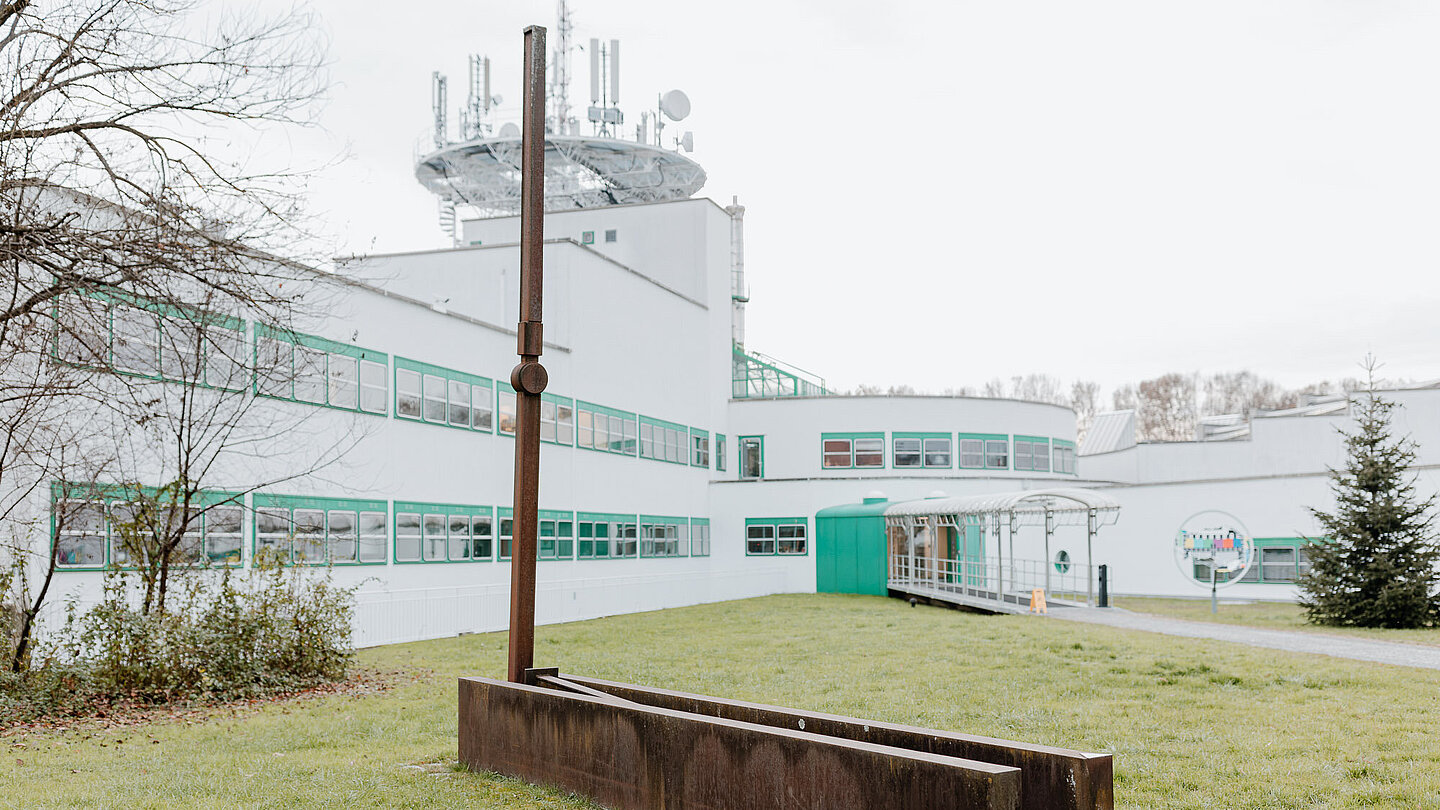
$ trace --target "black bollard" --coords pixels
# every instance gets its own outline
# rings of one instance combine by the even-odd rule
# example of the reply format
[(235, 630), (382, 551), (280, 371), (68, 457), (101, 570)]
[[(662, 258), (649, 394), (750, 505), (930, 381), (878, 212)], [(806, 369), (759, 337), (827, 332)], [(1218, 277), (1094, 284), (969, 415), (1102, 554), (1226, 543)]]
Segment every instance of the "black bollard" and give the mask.
[(1109, 600), (1109, 582), (1108, 565), (1102, 563), (1098, 569), (1099, 588), (1098, 607), (1105, 608), (1110, 607)]

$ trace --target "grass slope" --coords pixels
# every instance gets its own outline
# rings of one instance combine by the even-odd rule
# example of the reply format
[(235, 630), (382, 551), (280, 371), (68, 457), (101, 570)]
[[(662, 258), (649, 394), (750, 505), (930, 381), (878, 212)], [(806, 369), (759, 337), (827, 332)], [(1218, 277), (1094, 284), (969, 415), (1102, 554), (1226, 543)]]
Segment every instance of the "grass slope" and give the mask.
[(1440, 628), (1396, 629), (1321, 626), (1307, 623), (1302, 607), (1292, 603), (1254, 602), (1228, 605), (1222, 601), (1216, 614), (1210, 613), (1210, 600), (1123, 597), (1115, 600), (1115, 605), (1129, 610), (1173, 618), (1249, 626), (1253, 627), (1365, 638), (1373, 640), (1440, 646)]
[[(1219, 808), (1440, 807), (1440, 674), (1024, 617), (986, 617), (872, 597), (793, 594), (538, 628), (537, 662), (591, 675), (738, 698), (1115, 753), (1118, 806), (1128, 808)], [(1, 738), (0, 807), (588, 807), (577, 799), (490, 776), (408, 769), (405, 764), (454, 760), (456, 675), (503, 673), (505, 636), (490, 634), (365, 650), (359, 658), (369, 667), (422, 667), (432, 674), (382, 695), (317, 699), (269, 707), (256, 716), (115, 732), (55, 735)]]

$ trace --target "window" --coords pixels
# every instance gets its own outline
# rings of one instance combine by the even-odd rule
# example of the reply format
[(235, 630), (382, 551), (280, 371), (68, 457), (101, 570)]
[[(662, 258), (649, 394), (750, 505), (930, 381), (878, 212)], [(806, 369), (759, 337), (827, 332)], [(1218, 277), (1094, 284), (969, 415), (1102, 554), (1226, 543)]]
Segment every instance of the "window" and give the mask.
[(594, 243), (595, 239), (595, 235), (594, 231), (583, 231), (581, 237), (581, 243), (584, 245), (589, 245)]
[(710, 519), (697, 519), (691, 519), (691, 547), (690, 552), (691, 556), (710, 556)]
[(746, 555), (804, 555), (808, 553), (807, 522), (805, 518), (751, 518), (746, 520)]
[(689, 537), (688, 538), (689, 520), (685, 518), (671, 518), (651, 516), (640, 516), (640, 557), (679, 557), (688, 553)]
[[(574, 514), (570, 512), (551, 510), (539, 510), (536, 543), (536, 559), (572, 559), (574, 552), (575, 528)], [(500, 535), (500, 560), (512, 559), (515, 524), (512, 508), (500, 508), (499, 513)]]
[[(493, 381), (487, 378), (403, 358), (395, 357), (396, 396), (395, 401), (396, 416), (460, 429), (490, 432), (493, 418)], [(383, 403), (377, 412), (384, 413)]]
[[(290, 333), (256, 324), (257, 392), (268, 396), (349, 410), (380, 414), (386, 414), (388, 356), (348, 344), (305, 335)], [(236, 371), (232, 362), (222, 359), (215, 378), (235, 377)], [(223, 345), (228, 339), (216, 341), (211, 358), (228, 356), (232, 350)], [(412, 416), (400, 410), (400, 395), (397, 391), (397, 415)], [(225, 330), (210, 329), (207, 334), (219, 334)], [(416, 382), (412, 393), (418, 397), (419, 387)], [(397, 370), (397, 389), (403, 383)], [(207, 381), (210, 376), (207, 363)]]
[(492, 512), (490, 507), (429, 503), (395, 502), (395, 542), (397, 562), (453, 562), (490, 561), (492, 548)]
[(710, 464), (710, 438), (708, 432), (692, 428), (690, 432), (691, 454), (691, 465), (708, 469)]
[(580, 559), (610, 559), (637, 556), (637, 525), (635, 515), (581, 512), (576, 515), (576, 528), (578, 535), (576, 546), (576, 556)]
[(204, 551), (206, 558), (211, 564), (230, 565), (239, 565), (242, 560), (242, 534), (243, 508), (237, 504), (210, 507), (203, 515)]
[(1038, 437), (1014, 436), (1014, 452), (1013, 469), (1018, 470), (1029, 470), (1045, 472), (1050, 470), (1050, 448), (1048, 439)]
[(397, 368), (396, 373), (396, 416), (402, 418), (419, 419), (421, 415), (421, 375), (415, 371)]
[(359, 401), (360, 409), (367, 412), (381, 414), (386, 414), (386, 397), (387, 393), (386, 380), (387, 368), (384, 364), (369, 360), (361, 360), (359, 368), (359, 380), (360, 384)]
[(859, 434), (822, 434), (822, 468), (875, 468), (884, 467), (885, 440), (883, 433), (863, 433)]
[(423, 389), (422, 418), (427, 422), (443, 424), (447, 422), (447, 386), (445, 378), (431, 374), (422, 375)]
[(567, 398), (556, 397), (546, 393), (542, 395), (541, 412), (541, 441), (570, 446), (574, 445), (574, 425), (575, 419), (573, 401)]
[(1056, 438), (1052, 443), (1053, 470), (1057, 473), (1074, 474), (1076, 470), (1075, 463), (1075, 449), (1073, 444)]
[(896, 432), (892, 438), (892, 448), (893, 466), (897, 468), (941, 468), (948, 469), (952, 466), (951, 461), (952, 440), (948, 434), (929, 434)]
[(498, 393), (499, 400), (498, 433), (508, 435), (515, 435), (518, 427), (517, 414), (517, 400), (515, 391), (507, 384), (502, 384)]
[(763, 436), (740, 436), (739, 440), (740, 466), (739, 478), (762, 478), (764, 474), (763, 455)]
[(959, 443), (960, 449), (960, 468), (981, 469), (985, 467), (985, 441), (977, 439), (961, 439)]
[(715, 454), (715, 469), (720, 472), (726, 471), (726, 452), (727, 448), (725, 435), (716, 433), (714, 446)]
[(128, 306), (116, 306), (113, 311), (112, 342), (113, 363), (116, 369), (148, 376), (159, 376), (159, 361), (160, 330), (158, 318), (154, 313)]
[(1008, 439), (990, 440), (985, 441), (986, 449), (986, 469), (1008, 469)]
[(894, 466), (898, 468), (917, 468), (922, 466), (922, 450), (923, 440), (919, 438), (901, 438), (897, 436), (892, 440), (893, 460)]
[[(691, 464), (693, 453), (690, 439), (691, 431), (686, 426), (642, 416), (639, 419), (639, 457), (681, 464)], [(705, 434), (707, 439), (707, 464), (708, 462), (708, 434)]]
[[(636, 415), (585, 402), (575, 401), (574, 406), (577, 423), (577, 446), (597, 451), (636, 456), (642, 442), (636, 440), (639, 429)], [(648, 435), (653, 435), (653, 428)]]
[(1295, 580), (1297, 567), (1297, 549), (1291, 545), (1281, 547), (1269, 547), (1260, 549), (1261, 576), (1265, 582), (1289, 582)]
[[(359, 501), (343, 499), (260, 494), (254, 495), (255, 549), (257, 554), (267, 549), (281, 561), (313, 565), (347, 565), (361, 563), (384, 563), (388, 508), (384, 501)], [(217, 507), (206, 514), (205, 551), (213, 561), (218, 553), (210, 532), (221, 508)], [(238, 525), (221, 513), (222, 527)], [(220, 537), (227, 537), (230, 532), (222, 532)]]
[(617, 240), (617, 230), (611, 229), (604, 232), (605, 243), (615, 243)]
[(1053, 561), (1053, 565), (1056, 571), (1060, 573), (1066, 573), (1070, 570), (1071, 566), (1070, 556), (1066, 550), (1059, 550), (1056, 554)]
[(747, 525), (747, 554), (756, 555), (767, 555), (775, 553), (775, 526), (762, 524), (763, 525)]
[(54, 552), (57, 566), (64, 568), (97, 568), (105, 566), (106, 529), (103, 504), (99, 501), (57, 501), (53, 508), (53, 515), (57, 530)]

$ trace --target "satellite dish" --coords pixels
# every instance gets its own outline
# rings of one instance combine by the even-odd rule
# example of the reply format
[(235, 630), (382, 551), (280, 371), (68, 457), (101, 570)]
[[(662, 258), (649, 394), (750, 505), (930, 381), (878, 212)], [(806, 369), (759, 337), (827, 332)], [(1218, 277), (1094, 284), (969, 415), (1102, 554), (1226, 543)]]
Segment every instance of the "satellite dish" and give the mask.
[(687, 131), (679, 141), (679, 145), (687, 152), (693, 152), (693, 133), (688, 131)]
[(518, 138), (521, 134), (520, 128), (512, 122), (507, 122), (500, 127), (498, 134), (499, 138)]
[(666, 92), (660, 99), (660, 110), (673, 121), (681, 121), (691, 113), (691, 102), (683, 91), (677, 89)]

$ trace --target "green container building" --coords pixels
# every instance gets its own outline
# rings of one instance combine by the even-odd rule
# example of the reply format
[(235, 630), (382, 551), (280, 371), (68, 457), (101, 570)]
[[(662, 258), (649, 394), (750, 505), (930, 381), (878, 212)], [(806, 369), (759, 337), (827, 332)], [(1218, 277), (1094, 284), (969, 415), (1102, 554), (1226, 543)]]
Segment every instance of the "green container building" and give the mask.
[(886, 535), (884, 513), (890, 502), (884, 497), (866, 497), (862, 503), (830, 507), (817, 512), (815, 522), (815, 555), (817, 570), (817, 592), (886, 595), (888, 581)]

